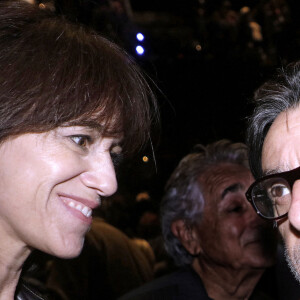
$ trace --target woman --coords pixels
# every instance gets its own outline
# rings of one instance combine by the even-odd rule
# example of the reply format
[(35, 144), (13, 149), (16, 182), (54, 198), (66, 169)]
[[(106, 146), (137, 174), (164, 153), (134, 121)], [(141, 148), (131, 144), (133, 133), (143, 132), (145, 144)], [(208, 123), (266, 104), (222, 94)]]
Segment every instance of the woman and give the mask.
[(0, 190), (0, 299), (23, 299), (20, 295), (28, 288), (19, 285), (17, 294), (15, 293), (23, 263), (33, 249), (38, 249), (63, 258), (70, 258), (78, 255), (82, 248), (85, 234), (89, 228), (92, 220), (92, 210), (100, 204), (101, 198), (108, 196), (115, 192), (117, 187), (113, 159), (122, 152), (128, 154), (140, 147), (148, 136), (152, 116), (151, 111), (155, 111), (155, 100), (136, 65), (115, 45), (82, 27), (67, 22), (33, 5), (13, 0), (0, 3)]

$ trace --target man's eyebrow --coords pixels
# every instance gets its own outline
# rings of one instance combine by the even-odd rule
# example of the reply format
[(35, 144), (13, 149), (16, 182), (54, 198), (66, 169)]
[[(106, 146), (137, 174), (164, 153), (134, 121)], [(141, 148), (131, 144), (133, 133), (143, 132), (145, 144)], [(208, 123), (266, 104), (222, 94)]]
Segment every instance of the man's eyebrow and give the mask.
[(243, 187), (244, 186), (240, 183), (235, 183), (233, 184), (232, 184), (226, 188), (224, 190), (221, 195), (221, 199), (223, 199), (226, 195), (227, 193), (231, 192), (235, 192), (242, 189)]
[(263, 171), (262, 176), (262, 177), (275, 174), (280, 173), (287, 171), (287, 168), (286, 170), (282, 169), (284, 168), (278, 167), (274, 169), (267, 169)]

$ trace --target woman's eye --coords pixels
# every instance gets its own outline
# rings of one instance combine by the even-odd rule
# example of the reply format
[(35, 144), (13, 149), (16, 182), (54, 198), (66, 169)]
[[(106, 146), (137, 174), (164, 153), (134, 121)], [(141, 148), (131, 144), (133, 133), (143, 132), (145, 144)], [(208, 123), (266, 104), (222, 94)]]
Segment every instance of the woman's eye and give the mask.
[(87, 147), (91, 140), (92, 139), (88, 136), (82, 135), (73, 135), (75, 136), (71, 136), (72, 141), (79, 146), (83, 148)]

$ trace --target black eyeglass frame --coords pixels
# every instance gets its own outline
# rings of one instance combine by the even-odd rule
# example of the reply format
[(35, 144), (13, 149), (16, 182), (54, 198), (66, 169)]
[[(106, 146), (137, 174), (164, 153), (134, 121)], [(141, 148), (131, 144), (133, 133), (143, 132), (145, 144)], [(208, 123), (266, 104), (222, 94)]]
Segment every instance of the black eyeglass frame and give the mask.
[(300, 179), (300, 167), (298, 167), (289, 171), (288, 171), (272, 174), (262, 177), (258, 179), (253, 183), (252, 183), (248, 189), (245, 194), (247, 199), (251, 204), (258, 215), (265, 219), (272, 220), (276, 220), (281, 219), (287, 216), (288, 212), (280, 216), (276, 217), (267, 217), (263, 215), (262, 214), (258, 209), (255, 204), (255, 203), (252, 198), (251, 193), (252, 195), (252, 189), (259, 183), (268, 179), (273, 178), (279, 177), (285, 179), (288, 183), (292, 191), (292, 188), (296, 180)]

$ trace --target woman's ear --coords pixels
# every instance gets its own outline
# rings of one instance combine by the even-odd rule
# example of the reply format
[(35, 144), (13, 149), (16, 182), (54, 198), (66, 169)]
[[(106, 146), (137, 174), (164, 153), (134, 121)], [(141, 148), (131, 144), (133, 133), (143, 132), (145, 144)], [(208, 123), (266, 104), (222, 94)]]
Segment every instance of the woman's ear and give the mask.
[(172, 222), (171, 226), (171, 230), (174, 235), (181, 243), (184, 247), (191, 255), (196, 256), (201, 252), (200, 240), (194, 227), (192, 226), (187, 226), (184, 220), (179, 219)]

